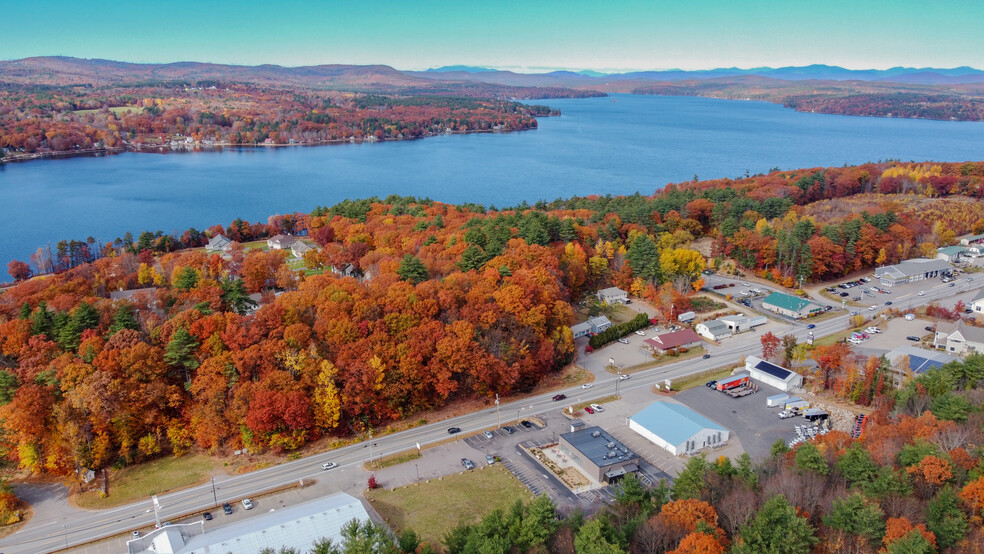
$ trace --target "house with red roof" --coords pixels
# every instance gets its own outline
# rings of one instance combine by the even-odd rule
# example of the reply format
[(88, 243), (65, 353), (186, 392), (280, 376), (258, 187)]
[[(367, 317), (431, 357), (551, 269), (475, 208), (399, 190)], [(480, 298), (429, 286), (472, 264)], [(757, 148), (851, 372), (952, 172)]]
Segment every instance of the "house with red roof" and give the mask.
[(661, 334), (645, 340), (644, 343), (653, 350), (661, 353), (671, 349), (677, 349), (683, 347), (687, 348), (699, 345), (702, 343), (701, 337), (691, 329), (680, 330)]

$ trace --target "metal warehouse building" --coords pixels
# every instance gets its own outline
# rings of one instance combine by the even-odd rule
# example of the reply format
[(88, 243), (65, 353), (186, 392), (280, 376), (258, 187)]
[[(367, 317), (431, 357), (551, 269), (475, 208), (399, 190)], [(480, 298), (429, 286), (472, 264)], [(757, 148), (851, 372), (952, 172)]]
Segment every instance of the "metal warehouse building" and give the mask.
[(730, 434), (729, 430), (685, 406), (677, 403), (657, 401), (631, 417), (629, 421), (629, 428), (655, 444), (675, 455), (695, 451), (710, 446), (722, 446), (728, 441)]
[(802, 375), (754, 356), (748, 356), (745, 363), (745, 367), (751, 378), (786, 392), (803, 386), (803, 379)]

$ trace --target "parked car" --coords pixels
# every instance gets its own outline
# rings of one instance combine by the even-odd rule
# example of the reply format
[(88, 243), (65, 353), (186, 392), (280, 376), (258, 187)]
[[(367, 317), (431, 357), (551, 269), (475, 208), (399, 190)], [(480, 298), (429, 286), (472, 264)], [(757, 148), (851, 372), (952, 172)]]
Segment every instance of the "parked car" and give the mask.
[(502, 428), (506, 433), (511, 435), (512, 434), (514, 433), (514, 429), (511, 427), (507, 426), (503, 426)]
[(227, 515), (231, 515), (233, 512), (231, 505), (227, 502), (222, 505), (223, 512)]
[(586, 384), (582, 384), (580, 388), (583, 389), (588, 389), (592, 387), (592, 384), (590, 383), (584, 383)]
[(590, 406), (588, 406), (584, 408), (587, 413), (590, 414), (594, 414), (595, 412), (595, 410)]
[(816, 325), (811, 323), (812, 324), (807, 325), (807, 329), (813, 329), (817, 326)]
[(777, 414), (779, 419), (784, 419), (791, 418), (795, 416), (795, 414), (790, 411), (786, 410), (782, 410), (784, 411), (781, 411)]
[(249, 498), (245, 498), (242, 500), (242, 504), (245, 510), (250, 510), (253, 508), (253, 504)]
[(915, 336), (906, 336), (907, 340), (914, 341), (919, 341), (920, 339), (919, 337)]
[(597, 412), (602, 412), (605, 410), (604, 409), (601, 405), (597, 404), (592, 404), (589, 406)]
[(533, 425), (530, 421), (526, 420), (523, 420), (520, 422), (523, 427), (527, 428), (531, 428), (534, 426)]
[(461, 431), (461, 429), (457, 427), (452, 427), (447, 429), (448, 434), (453, 434), (460, 433)]
[(641, 330), (637, 330), (636, 332), (635, 330), (635, 334), (641, 336), (645, 336), (645, 332)]
[(710, 381), (705, 383), (705, 386), (709, 388), (713, 388), (715, 387), (717, 383), (716, 380), (712, 380)]
[(841, 298), (842, 297), (846, 297), (849, 296), (849, 293), (845, 292), (840, 293)]
[(328, 462), (321, 465), (322, 470), (330, 470), (338, 467), (336, 462)]
[(489, 439), (493, 439), (494, 438), (494, 434), (491, 432), (487, 430), (485, 431), (483, 431), (483, 435), (487, 438)]
[(621, 338), (617, 339), (618, 342), (624, 344), (629, 344), (629, 342), (627, 339), (623, 338)]
[(209, 521), (213, 520), (213, 515), (209, 512), (205, 512), (201, 515), (204, 521)]
[(563, 400), (567, 398), (565, 394), (557, 394), (552, 397), (553, 402), (554, 401), (559, 401)]
[(461, 465), (467, 470), (475, 469), (473, 468), (475, 467), (473, 462), (467, 458), (462, 458), (461, 461)]
[(488, 465), (492, 465), (495, 463), (495, 459), (494, 457), (490, 455), (486, 455), (485, 458), (486, 462), (487, 460)]
[(936, 330), (936, 328), (932, 326), (926, 326), (925, 329), (926, 331), (931, 332), (935, 332)]

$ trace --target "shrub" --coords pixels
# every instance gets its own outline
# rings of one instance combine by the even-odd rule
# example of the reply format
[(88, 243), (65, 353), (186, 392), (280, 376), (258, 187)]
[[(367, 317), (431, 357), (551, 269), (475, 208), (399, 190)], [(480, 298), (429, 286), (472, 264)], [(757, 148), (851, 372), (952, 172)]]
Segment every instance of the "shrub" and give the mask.
[(647, 327), (650, 323), (650, 318), (646, 313), (641, 313), (629, 321), (618, 325), (614, 325), (603, 331), (589, 338), (589, 346), (595, 349), (599, 348), (637, 330)]

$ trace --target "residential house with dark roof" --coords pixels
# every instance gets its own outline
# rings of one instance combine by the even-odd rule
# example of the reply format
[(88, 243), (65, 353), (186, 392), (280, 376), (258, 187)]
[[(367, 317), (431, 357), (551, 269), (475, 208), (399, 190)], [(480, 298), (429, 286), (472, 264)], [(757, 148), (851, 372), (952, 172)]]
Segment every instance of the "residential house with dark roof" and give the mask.
[(210, 238), (206, 246), (206, 251), (213, 252), (225, 252), (231, 249), (232, 241), (228, 238), (221, 234), (219, 234)]

